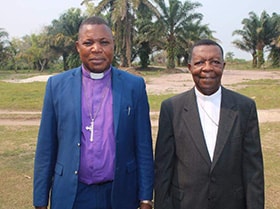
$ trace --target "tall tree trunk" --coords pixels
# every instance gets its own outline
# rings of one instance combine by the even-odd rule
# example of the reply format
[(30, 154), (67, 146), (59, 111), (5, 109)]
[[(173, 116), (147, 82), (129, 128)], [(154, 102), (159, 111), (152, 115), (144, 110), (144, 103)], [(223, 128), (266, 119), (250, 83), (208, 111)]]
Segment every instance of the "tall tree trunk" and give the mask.
[(63, 53), (62, 58), (63, 56), (63, 67), (64, 71), (68, 70), (67, 60), (67, 56), (66, 53)]
[(252, 54), (253, 59), (252, 62), (252, 67), (255, 68), (257, 67), (257, 54), (255, 50)]
[(125, 33), (124, 31), (125, 37), (126, 54), (126, 58), (128, 66), (129, 67), (131, 67), (131, 58), (132, 53), (131, 52), (132, 46), (131, 42), (132, 44), (132, 20), (130, 15), (128, 15), (126, 19), (127, 19), (127, 25)]
[(167, 56), (167, 69), (174, 69), (175, 67), (175, 37), (172, 35), (170, 35), (168, 39), (168, 43)]
[(257, 68), (261, 68), (261, 67), (264, 63), (265, 62), (264, 59), (263, 49), (259, 49), (261, 50), (257, 50)]
[(264, 56), (263, 51), (265, 44), (264, 45), (263, 41), (262, 41), (258, 43), (256, 47), (257, 51), (257, 68), (259, 68), (263, 65), (265, 61), (264, 60)]

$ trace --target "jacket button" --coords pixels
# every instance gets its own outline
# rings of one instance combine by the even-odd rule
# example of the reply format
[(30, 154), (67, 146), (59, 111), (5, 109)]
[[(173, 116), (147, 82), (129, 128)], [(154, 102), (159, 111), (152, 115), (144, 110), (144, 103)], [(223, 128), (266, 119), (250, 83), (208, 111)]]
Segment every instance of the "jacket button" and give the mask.
[(78, 173), (77, 169), (74, 173), (75, 173), (76, 176)]
[(79, 143), (77, 143), (77, 146), (80, 147), (82, 145)]

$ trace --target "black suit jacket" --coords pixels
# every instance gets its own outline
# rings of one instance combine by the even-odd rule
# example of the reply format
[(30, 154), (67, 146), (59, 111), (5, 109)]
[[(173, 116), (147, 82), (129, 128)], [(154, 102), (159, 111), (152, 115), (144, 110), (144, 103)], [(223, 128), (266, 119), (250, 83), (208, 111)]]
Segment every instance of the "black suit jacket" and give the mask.
[(214, 153), (213, 162), (211, 162), (204, 137), (198, 111), (194, 88), (181, 94), (163, 101), (160, 112), (158, 136), (157, 137), (155, 159), (155, 209), (162, 209), (263, 209), (264, 207), (264, 184), (263, 163), (256, 106), (254, 101), (244, 96), (229, 90), (222, 87), (222, 94), (220, 116), (216, 145)]

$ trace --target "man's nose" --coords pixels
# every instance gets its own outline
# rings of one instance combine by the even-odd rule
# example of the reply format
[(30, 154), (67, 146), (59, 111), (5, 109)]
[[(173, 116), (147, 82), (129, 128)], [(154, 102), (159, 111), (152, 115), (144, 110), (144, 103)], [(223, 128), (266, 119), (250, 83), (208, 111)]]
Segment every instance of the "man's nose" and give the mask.
[(205, 61), (204, 63), (203, 70), (211, 70), (213, 66), (212, 67), (212, 62), (210, 61)]
[(91, 51), (96, 52), (100, 51), (101, 49), (101, 48), (100, 44), (96, 43), (95, 42), (92, 46)]

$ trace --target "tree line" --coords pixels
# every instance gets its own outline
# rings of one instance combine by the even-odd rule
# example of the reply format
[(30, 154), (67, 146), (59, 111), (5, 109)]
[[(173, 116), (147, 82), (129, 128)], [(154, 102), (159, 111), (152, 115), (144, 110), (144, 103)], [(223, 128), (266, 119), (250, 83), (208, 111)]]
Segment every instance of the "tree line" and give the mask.
[[(202, 24), (203, 14), (194, 11), (203, 5), (197, 2), (174, 0), (157, 0), (152, 2), (148, 0), (125, 0), (102, 0), (96, 5), (90, 0), (84, 0), (81, 4), (86, 6), (86, 10), (83, 12), (78, 8), (70, 8), (57, 19), (53, 20), (50, 25), (44, 27), (39, 34), (26, 35), (21, 38), (13, 38), (9, 40), (9, 35), (4, 28), (0, 28), (0, 69), (9, 69), (13, 70), (28, 69), (35, 69), (40, 70), (62, 68), (66, 70), (80, 65), (80, 60), (75, 48), (75, 41), (77, 40), (79, 24), (86, 18), (91, 15), (99, 15), (104, 17), (110, 23), (115, 39), (115, 64), (121, 67), (130, 67), (137, 58), (140, 68), (147, 68), (151, 62), (155, 62), (155, 57), (166, 65), (166, 69), (173, 69), (177, 66), (183, 66), (187, 64), (190, 49), (194, 42), (202, 38), (207, 38), (217, 40), (213, 35), (215, 31), (210, 30), (207, 24)], [(252, 54), (252, 66), (258, 68), (264, 64), (264, 49), (269, 51), (269, 58), (273, 66), (280, 67), (280, 16), (276, 12), (270, 16), (264, 10), (259, 18), (254, 12), (249, 12), (249, 17), (242, 20), (243, 28), (239, 30), (235, 30), (232, 34), (240, 37), (232, 43), (238, 48)]]

